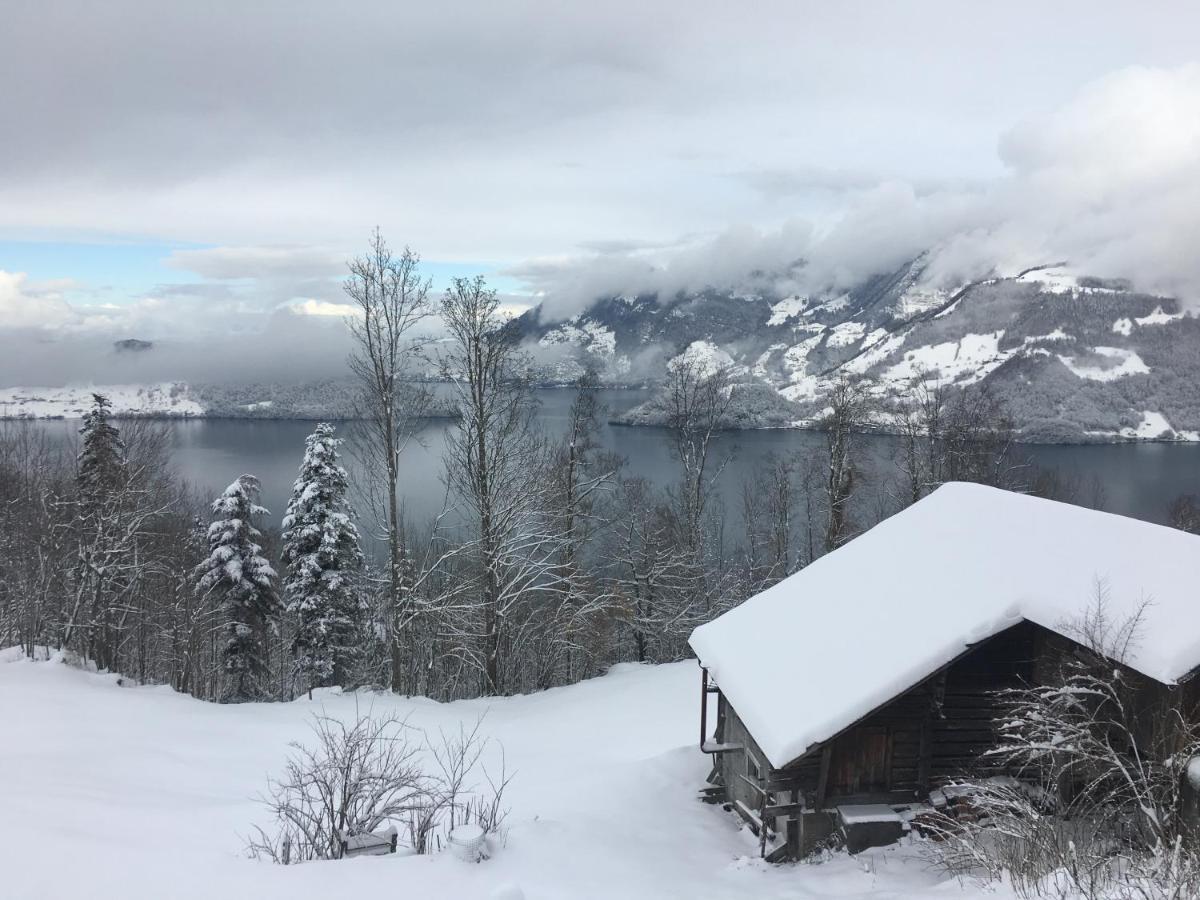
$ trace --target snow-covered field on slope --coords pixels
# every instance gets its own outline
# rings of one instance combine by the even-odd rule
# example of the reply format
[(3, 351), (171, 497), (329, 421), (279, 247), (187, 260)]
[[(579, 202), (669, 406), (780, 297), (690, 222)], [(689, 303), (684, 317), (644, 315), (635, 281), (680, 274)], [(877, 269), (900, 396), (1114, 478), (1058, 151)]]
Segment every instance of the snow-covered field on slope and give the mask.
[[(576, 898), (885, 898), (964, 897), (980, 892), (933, 875), (910, 848), (871, 851), (858, 857), (838, 856), (824, 863), (772, 867), (757, 860), (753, 841), (725, 811), (696, 801), (708, 764), (696, 748), (698, 675), (694, 662), (654, 667), (620, 666), (605, 677), (531, 696), (443, 704), (383, 695), (358, 699), (427, 729), (454, 728), (486, 712), (484, 730), (503, 743), (512, 780), (507, 841), (489, 861), (469, 865), (447, 854), (420, 857), (390, 856), (280, 867), (243, 858), (241, 837), (262, 815), (253, 798), (282, 764), (290, 741), (307, 737), (307, 717), (317, 708), (338, 716), (353, 716), (355, 698), (330, 693), (285, 704), (213, 705), (194, 700), (163, 687), (120, 687), (113, 676), (89, 674), (59, 663), (26, 661), (13, 650), (0, 652), (0, 896), (14, 899), (83, 897), (125, 900), (366, 897), (525, 898), (533, 900)], [(982, 894), (1003, 900), (1009, 892), (990, 888)]]
[(52, 387), (16, 387), (0, 388), (0, 417), (47, 418), (79, 418), (92, 406), (92, 393), (101, 393), (111, 401), (113, 413), (120, 415), (151, 415), (195, 416), (204, 414), (205, 408), (192, 397), (186, 384), (174, 382), (140, 385), (135, 384)]

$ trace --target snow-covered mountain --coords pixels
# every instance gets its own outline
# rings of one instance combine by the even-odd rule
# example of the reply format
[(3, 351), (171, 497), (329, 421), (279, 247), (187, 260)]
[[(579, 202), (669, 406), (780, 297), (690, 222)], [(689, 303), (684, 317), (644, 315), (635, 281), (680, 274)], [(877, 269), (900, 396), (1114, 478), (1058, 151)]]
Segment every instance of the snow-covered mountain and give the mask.
[(670, 360), (683, 353), (731, 365), (747, 379), (767, 384), (792, 403), (797, 420), (819, 413), (829, 386), (841, 373), (872, 378), (884, 396), (900, 396), (917, 380), (934, 378), (960, 386), (985, 382), (1002, 401), (1028, 441), (1078, 441), (1126, 438), (1200, 440), (1200, 320), (1186, 312), (1177, 299), (1135, 292), (1126, 283), (1089, 278), (1062, 265), (1041, 267), (1007, 277), (995, 277), (947, 289), (927, 287), (925, 256), (887, 275), (876, 276), (846, 292), (821, 296), (774, 296), (707, 292), (665, 300), (652, 297), (605, 297), (567, 321), (545, 321), (539, 308), (530, 311), (516, 322), (552, 378), (566, 380), (591, 361), (613, 382), (646, 382), (660, 378)]

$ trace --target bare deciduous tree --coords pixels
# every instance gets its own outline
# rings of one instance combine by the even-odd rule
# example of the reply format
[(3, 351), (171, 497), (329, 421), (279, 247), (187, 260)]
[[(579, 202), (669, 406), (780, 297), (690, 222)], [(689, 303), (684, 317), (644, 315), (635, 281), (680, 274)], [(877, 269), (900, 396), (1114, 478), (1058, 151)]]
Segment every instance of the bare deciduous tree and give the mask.
[(901, 505), (912, 504), (946, 481), (966, 481), (1006, 488), (1023, 488), (1022, 473), (1024, 467), (1014, 453), (1015, 432), (1000, 403), (986, 387), (974, 385), (963, 388), (952, 387), (937, 377), (922, 375), (899, 405), (894, 417), (901, 439), (899, 463), (902, 473)]
[(664, 393), (666, 412), (665, 425), (670, 429), (673, 454), (681, 468), (681, 479), (676, 498), (681, 542), (697, 558), (702, 551), (704, 516), (716, 481), (728, 460), (721, 460), (712, 471), (710, 455), (713, 438), (723, 426), (732, 396), (731, 376), (727, 367), (711, 365), (700, 359), (686, 356), (673, 360), (669, 367)]
[(1173, 527), (1192, 534), (1200, 534), (1200, 498), (1193, 494), (1186, 494), (1178, 496), (1171, 504), (1168, 511), (1168, 522)]
[[(345, 721), (324, 713), (313, 717), (311, 743), (294, 742), (282, 778), (271, 780), (262, 801), (273, 821), (268, 827), (256, 826), (246, 846), (251, 856), (282, 864), (342, 858), (344, 847), (352, 837), (378, 831), (385, 826), (406, 831), (410, 848), (417, 853), (434, 852), (457, 825), (476, 825), (487, 835), (500, 831), (507, 814), (503, 797), (512, 777), (505, 771), (503, 748), (481, 734), (481, 718), (470, 728), (460, 727), (456, 734), (440, 733), (437, 741), (394, 715), (377, 716), (367, 712)], [(484, 757), (491, 748), (500, 762), (490, 771)]]
[(357, 346), (348, 362), (361, 387), (355, 447), (366, 482), (364, 493), (384, 532), (388, 548), (388, 623), (393, 689), (403, 690), (405, 666), (401, 654), (401, 633), (411, 613), (406, 552), (401, 507), (397, 491), (401, 456), (413, 432), (414, 423), (428, 407), (428, 391), (417, 382), (414, 368), (422, 348), (418, 325), (433, 313), (428, 296), (430, 282), (419, 275), (419, 257), (407, 247), (397, 258), (376, 228), (366, 254), (350, 262), (344, 289), (358, 313), (346, 321)]
[(480, 278), (454, 280), (443, 298), (441, 310), (451, 342), (442, 359), (443, 375), (453, 386), (461, 418), (446, 440), (446, 481), (469, 514), (476, 569), (471, 597), (457, 606), (464, 638), (476, 631), (480, 642), (466, 641), (461, 648), (479, 663), (484, 693), (498, 694), (510, 689), (505, 664), (519, 642), (530, 639), (534, 619), (551, 608), (562, 592), (561, 536), (548, 527), (546, 514), (550, 505), (549, 446), (533, 421), (536, 410), (528, 362), (501, 314), (499, 296)]
[(272, 781), (262, 801), (276, 821), (272, 832), (260, 827), (250, 843), (250, 852), (284, 863), (315, 859), (341, 858), (344, 836), (369, 832), (390, 821), (400, 822), (423, 803), (429, 789), (418, 759), (422, 748), (421, 735), (395, 716), (360, 716), (348, 723), (327, 715), (314, 716), (312, 729), (315, 741), (311, 747), (295, 741), (282, 778)]
[(825, 481), (826, 521), (824, 548), (827, 553), (835, 549), (853, 536), (852, 505), (861, 477), (861, 467), (857, 456), (862, 432), (874, 423), (875, 404), (866, 382), (841, 376), (833, 386), (828, 397), (829, 409), (819, 423), (826, 435), (827, 453), (827, 469)]

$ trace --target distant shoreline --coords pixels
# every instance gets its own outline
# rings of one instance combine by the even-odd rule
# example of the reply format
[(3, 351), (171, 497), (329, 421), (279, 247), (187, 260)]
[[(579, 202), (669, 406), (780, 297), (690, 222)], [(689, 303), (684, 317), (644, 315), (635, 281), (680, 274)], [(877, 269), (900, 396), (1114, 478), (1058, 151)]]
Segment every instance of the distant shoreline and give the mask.
[[(142, 420), (169, 422), (195, 421), (263, 423), (268, 422), (318, 422), (351, 423), (365, 420), (353, 416), (335, 415), (232, 415), (225, 413), (173, 413), (156, 411), (141, 413), (126, 411), (112, 414), (112, 420)], [(1014, 443), (1030, 446), (1099, 446), (1129, 444), (1200, 445), (1200, 441), (1186, 438), (1141, 437), (1117, 435), (1094, 435), (1075, 440), (1032, 440), (1015, 437)], [(718, 429), (721, 433), (776, 431), (820, 432), (819, 428), (807, 423), (729, 426)], [(7, 415), (0, 413), (0, 423), (19, 422), (80, 421), (81, 415)], [(615, 417), (605, 420), (613, 428), (646, 429), (667, 429), (667, 425), (657, 422), (634, 422)], [(423, 421), (452, 421), (458, 417), (450, 412), (437, 412), (416, 417)], [(869, 436), (898, 437), (897, 433), (882, 429), (872, 429), (858, 433)]]

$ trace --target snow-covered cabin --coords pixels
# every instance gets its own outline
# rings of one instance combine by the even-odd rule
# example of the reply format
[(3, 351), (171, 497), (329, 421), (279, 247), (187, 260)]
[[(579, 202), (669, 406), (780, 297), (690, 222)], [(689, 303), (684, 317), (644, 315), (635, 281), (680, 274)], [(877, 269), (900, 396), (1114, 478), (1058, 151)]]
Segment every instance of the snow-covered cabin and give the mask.
[(947, 779), (986, 772), (979, 754), (994, 742), (995, 690), (1021, 682), (1036, 682), (1058, 655), (1076, 649), (1077, 625), (1095, 605), (1099, 585), (1106, 593), (1109, 619), (1119, 622), (1146, 606), (1136, 640), (1121, 662), (1165, 689), (1194, 692), (1200, 679), (1190, 680), (1200, 663), (1200, 537), (1129, 518), (972, 484), (951, 483), (693, 633), (689, 641), (705, 674), (702, 722), (707, 718), (708, 692), (718, 693), (717, 716), (702, 735), (703, 750), (714, 755), (714, 780), (723, 786), (724, 798), (753, 823), (786, 838), (779, 855), (802, 856), (848, 821), (901, 822), (908, 804), (918, 804)]

